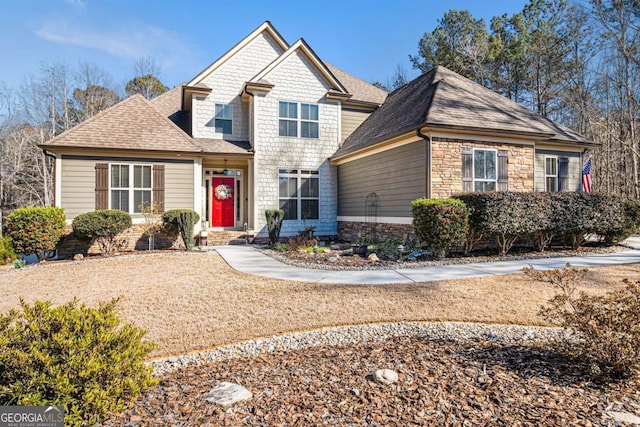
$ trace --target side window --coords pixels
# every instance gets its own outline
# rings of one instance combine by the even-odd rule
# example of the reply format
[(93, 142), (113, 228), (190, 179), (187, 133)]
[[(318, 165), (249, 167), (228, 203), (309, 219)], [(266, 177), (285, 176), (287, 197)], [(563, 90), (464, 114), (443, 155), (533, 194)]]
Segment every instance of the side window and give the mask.
[(546, 156), (545, 159), (545, 191), (550, 192), (558, 192), (558, 159), (555, 157)]
[(215, 103), (215, 131), (225, 134), (232, 134), (233, 110), (233, 105), (229, 104), (219, 104)]
[(305, 138), (319, 138), (319, 116), (318, 105), (312, 104), (301, 104), (301, 136)]
[(279, 101), (279, 135), (281, 136), (298, 137), (297, 129), (298, 119), (297, 103)]
[(473, 191), (479, 192), (484, 191), (496, 191), (497, 175), (497, 152), (494, 150), (489, 150), (475, 149), (473, 155)]

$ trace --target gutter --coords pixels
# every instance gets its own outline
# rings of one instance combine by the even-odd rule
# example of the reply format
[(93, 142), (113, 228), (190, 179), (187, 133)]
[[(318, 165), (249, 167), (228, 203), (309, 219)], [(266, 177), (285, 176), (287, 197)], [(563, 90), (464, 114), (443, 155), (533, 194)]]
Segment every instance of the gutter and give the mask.
[(416, 135), (421, 138), (426, 142), (425, 147), (426, 151), (425, 180), (425, 186), (426, 198), (432, 199), (432, 181), (431, 177), (432, 173), (432, 144), (431, 137), (422, 133), (420, 128), (416, 128)]

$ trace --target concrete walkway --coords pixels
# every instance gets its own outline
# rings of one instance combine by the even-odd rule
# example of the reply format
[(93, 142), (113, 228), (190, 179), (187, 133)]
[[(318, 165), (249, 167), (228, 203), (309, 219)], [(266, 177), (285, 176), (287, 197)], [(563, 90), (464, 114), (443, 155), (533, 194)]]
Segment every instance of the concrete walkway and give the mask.
[(577, 267), (592, 267), (636, 263), (640, 263), (640, 236), (636, 235), (624, 241), (631, 249), (622, 252), (598, 255), (490, 262), (455, 265), (430, 266), (415, 268), (408, 268), (385, 270), (355, 271), (337, 271), (301, 268), (284, 264), (265, 255), (251, 246), (218, 246), (214, 248), (230, 267), (238, 271), (263, 277), (306, 282), (340, 284), (388, 284), (422, 282), (467, 278), (483, 276), (511, 274), (521, 272), (524, 267), (531, 266), (539, 270), (545, 270), (564, 267), (568, 262)]

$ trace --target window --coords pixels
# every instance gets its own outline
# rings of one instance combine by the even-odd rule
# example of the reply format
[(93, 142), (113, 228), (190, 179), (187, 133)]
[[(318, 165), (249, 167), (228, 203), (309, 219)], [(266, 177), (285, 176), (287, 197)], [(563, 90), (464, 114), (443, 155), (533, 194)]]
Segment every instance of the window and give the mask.
[(566, 191), (569, 187), (569, 158), (565, 157), (545, 156), (544, 160), (545, 186), (545, 191), (553, 192)]
[(285, 102), (280, 101), (279, 106), (279, 136), (286, 136), (297, 137), (297, 120), (298, 116), (297, 111), (297, 103)]
[(494, 150), (488, 150), (474, 149), (473, 154), (473, 191), (496, 191), (497, 175), (497, 165), (496, 158), (498, 153)]
[(232, 134), (233, 105), (229, 104), (219, 104), (215, 103), (215, 131), (225, 134)]
[[(279, 101), (279, 136), (297, 137), (299, 135), (304, 138), (319, 138), (319, 106), (315, 104), (311, 104)], [(300, 115), (298, 115), (298, 107), (300, 107)]]
[(141, 213), (142, 204), (151, 204), (152, 200), (152, 167), (149, 165), (138, 165), (112, 164), (110, 168), (111, 175), (110, 180), (111, 209), (116, 209), (131, 213)]
[(552, 192), (558, 192), (558, 178), (557, 157), (545, 157), (545, 191)]
[(285, 212), (284, 219), (291, 220), (298, 220), (319, 219), (319, 175), (317, 171), (279, 169), (279, 207)]

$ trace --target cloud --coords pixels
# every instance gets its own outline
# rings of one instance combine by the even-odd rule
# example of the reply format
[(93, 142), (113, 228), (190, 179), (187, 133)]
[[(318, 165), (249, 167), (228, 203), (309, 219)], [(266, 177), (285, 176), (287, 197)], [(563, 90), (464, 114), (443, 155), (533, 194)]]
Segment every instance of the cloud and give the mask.
[[(194, 50), (190, 43), (179, 34), (150, 25), (137, 23), (131, 23), (125, 27), (114, 28), (107, 31), (89, 27), (77, 22), (71, 23), (57, 20), (45, 24), (34, 33), (39, 37), (51, 42), (103, 51), (120, 58), (137, 60), (142, 57), (151, 56), (161, 67), (171, 67), (186, 59), (194, 56)], [(77, 2), (82, 0), (67, 0)]]

